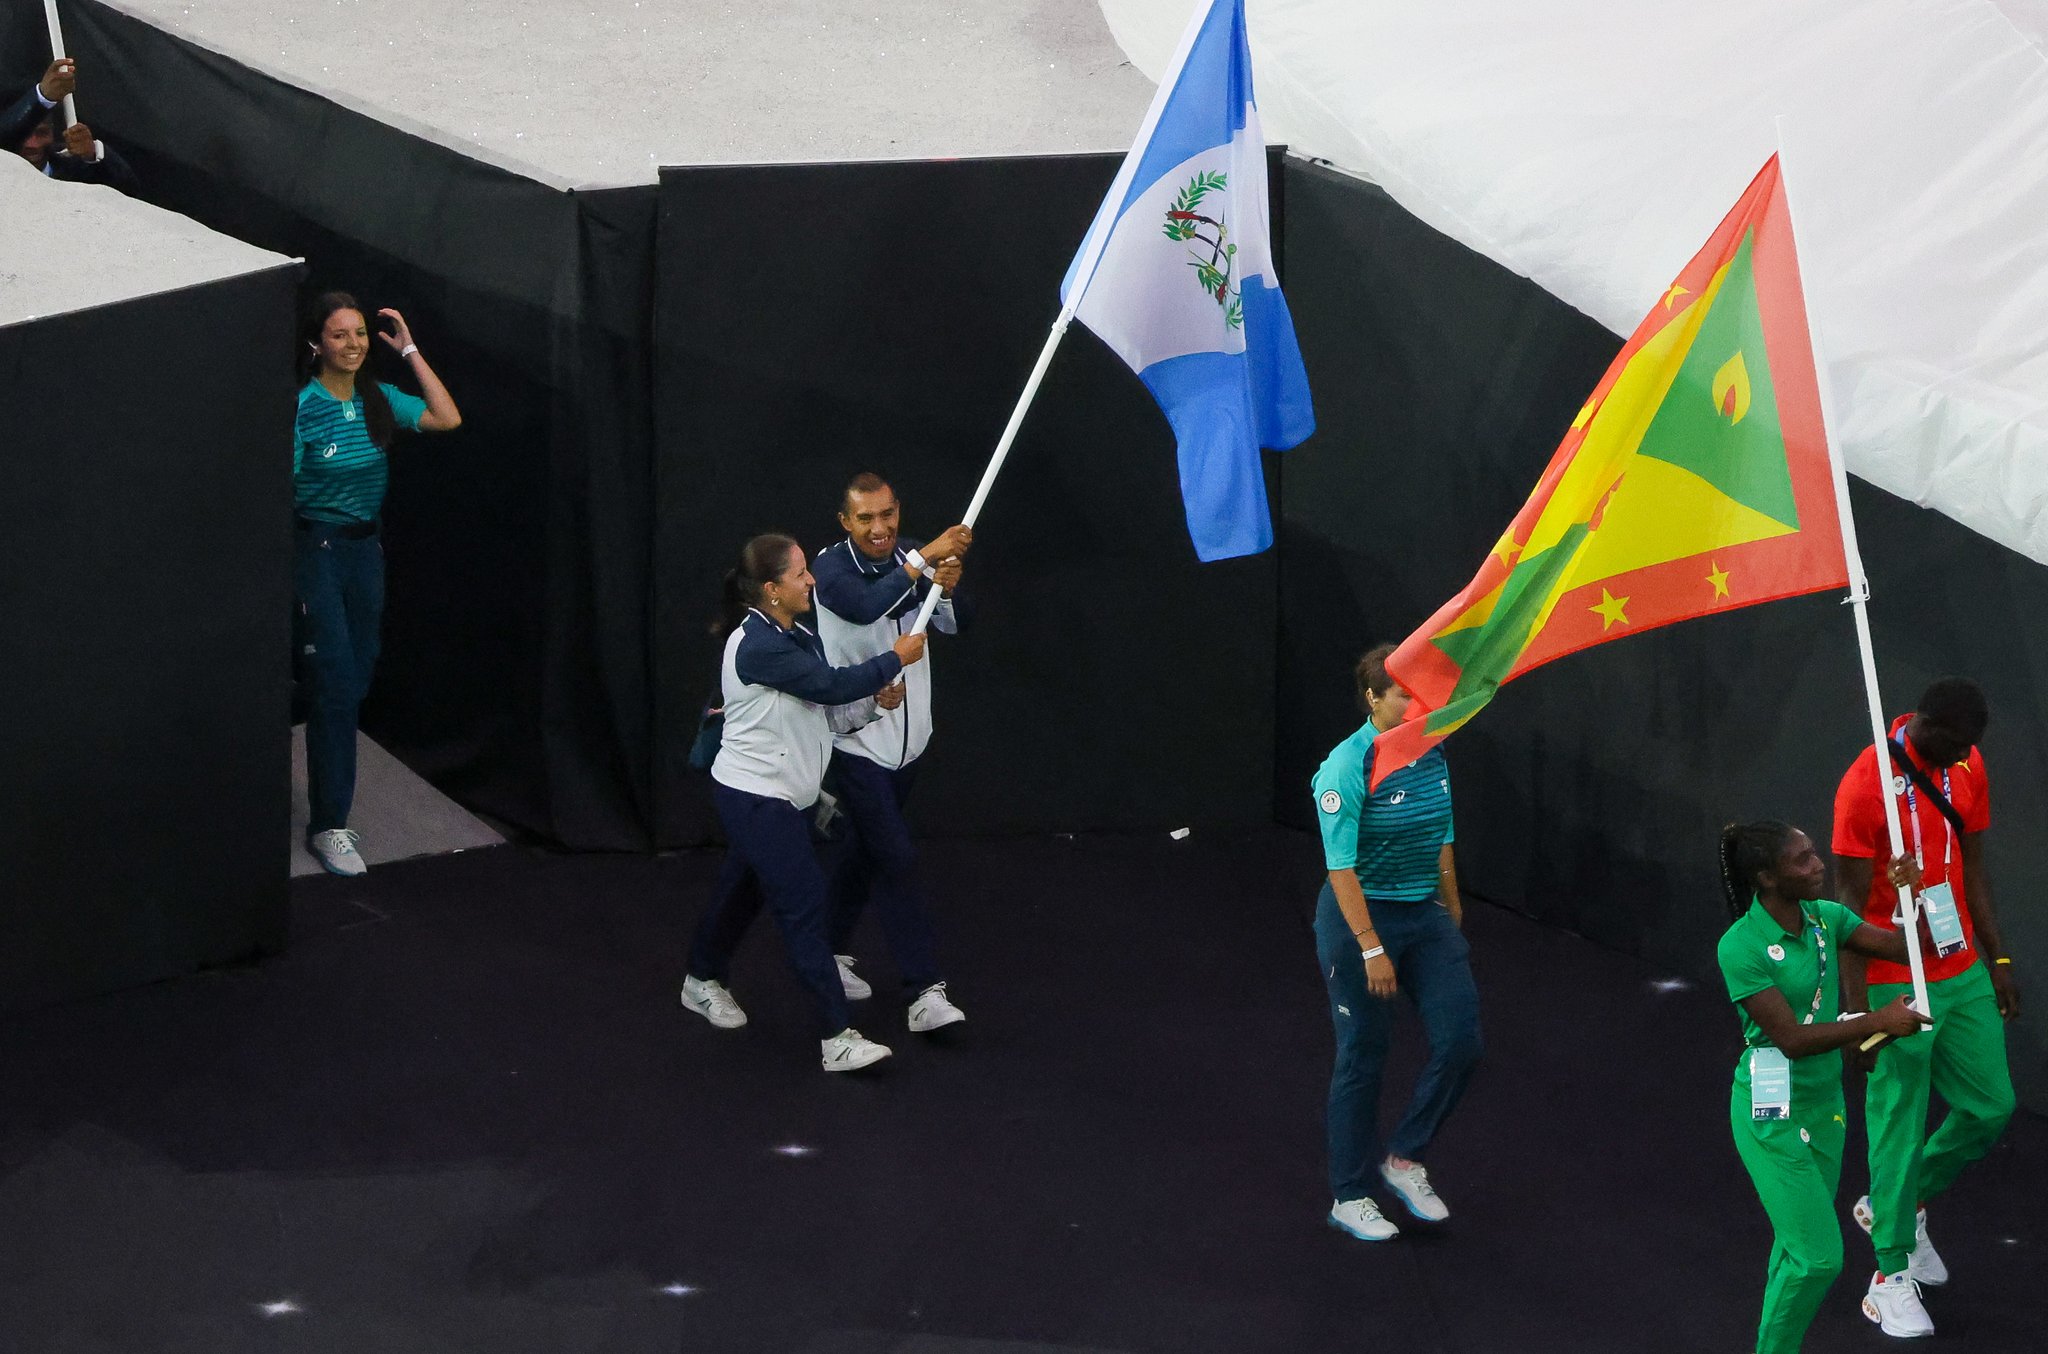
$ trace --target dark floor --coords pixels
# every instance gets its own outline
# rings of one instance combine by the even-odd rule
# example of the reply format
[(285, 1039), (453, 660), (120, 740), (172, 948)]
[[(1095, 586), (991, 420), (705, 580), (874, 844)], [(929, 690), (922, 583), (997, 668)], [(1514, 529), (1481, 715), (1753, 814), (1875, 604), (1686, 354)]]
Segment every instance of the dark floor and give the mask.
[[(1306, 920), (1317, 865), (1307, 839), (1277, 831), (1233, 840), (1099, 839), (934, 844), (927, 855), (955, 992), (973, 1019), (944, 1045), (911, 1038), (883, 998), (857, 1010), (899, 1055), (872, 1079), (827, 1077), (771, 933), (754, 936), (734, 979), (752, 1025), (721, 1033), (677, 1008), (678, 954), (716, 858), (553, 857), (509, 847), (378, 869), (366, 881), (307, 880), (296, 887), (296, 944), (284, 959), (22, 1017), (0, 1026), (0, 1351), (16, 1354), (296, 1351), (377, 1354), (765, 1351), (793, 1354), (1312, 1354), (1328, 1351), (1746, 1351), (1769, 1238), (1725, 1126), (1734, 1019), (1710, 990), (1659, 991), (1645, 966), (1484, 906), (1470, 920), (1485, 1009), (1488, 1059), (1431, 1163), (1455, 1219), (1439, 1232), (1372, 1247), (1326, 1230), (1319, 1115), (1331, 1039)], [(1931, 1301), (1940, 1349), (2041, 1350), (2048, 1325), (2048, 1124), (2025, 1117), (1935, 1212), (1934, 1233), (1957, 1278)], [(1854, 1310), (1870, 1253), (1851, 1228), (1850, 1268), (1807, 1343), (1811, 1352), (1892, 1348)], [(889, 986), (878, 942), (864, 937), (870, 976)], [(1415, 1064), (1411, 1022), (1398, 1071)]]

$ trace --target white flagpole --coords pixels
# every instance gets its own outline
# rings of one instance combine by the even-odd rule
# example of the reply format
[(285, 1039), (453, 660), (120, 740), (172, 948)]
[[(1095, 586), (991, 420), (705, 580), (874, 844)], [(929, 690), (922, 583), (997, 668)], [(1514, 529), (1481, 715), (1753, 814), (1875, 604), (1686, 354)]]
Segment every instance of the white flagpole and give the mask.
[[(972, 529), (1055, 353), (1086, 292), (1117, 222), (1118, 210), (1194, 42), (1210, 13), (1217, 5), (1234, 4), (1237, 0), (1211, 0), (1197, 7), (1165, 72), (1131, 149), (1127, 153), (1105, 197), (1105, 207), (1094, 220), (1071, 290), (1057, 317), (961, 521)], [(935, 586), (928, 591), (912, 626), (912, 633), (924, 633), (940, 599), (940, 590)]]
[[(44, 6), (53, 62), (68, 56), (65, 45), (55, 0), (44, 0)], [(77, 121), (74, 95), (67, 94), (62, 101), (66, 126), (74, 125)]]
[[(1849, 578), (1848, 603), (1853, 611), (1881, 795), (1883, 800), (1892, 857), (1904, 856), (1905, 848), (1896, 796), (1889, 791), (1894, 775), (1888, 751), (1890, 740), (1878, 683), (1874, 646), (1866, 610), (1870, 592), (1857, 538), (1845, 465), (1836, 438), (1831, 380), (1819, 334), (1816, 312), (1805, 287), (1806, 256), (1798, 241), (1795, 200), (1786, 171), (1785, 117), (1777, 117), (1780, 173), (1797, 256), (1800, 260), (1800, 283), (1814, 363), (1822, 422), (1835, 491), (1840, 529)], [(1931, 1015), (1919, 937), (1919, 910), (1911, 888), (1899, 887), (1896, 918), (1905, 937), (1916, 1010)], [(1874, 1036), (1864, 1047), (1874, 1047), (1884, 1036)]]

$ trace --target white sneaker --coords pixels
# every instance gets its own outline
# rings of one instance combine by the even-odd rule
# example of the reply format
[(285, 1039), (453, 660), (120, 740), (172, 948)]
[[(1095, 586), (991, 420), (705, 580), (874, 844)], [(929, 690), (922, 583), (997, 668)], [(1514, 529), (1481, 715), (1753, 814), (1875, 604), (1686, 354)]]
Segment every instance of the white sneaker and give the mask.
[(850, 1027), (821, 1042), (822, 1067), (829, 1072), (844, 1072), (860, 1070), (891, 1056), (891, 1048), (869, 1040)]
[(1327, 1219), (1330, 1226), (1365, 1241), (1384, 1241), (1399, 1236), (1399, 1229), (1383, 1215), (1374, 1201), (1368, 1197), (1350, 1201), (1334, 1202)]
[(853, 971), (856, 961), (852, 955), (834, 955), (845, 997), (850, 1001), (862, 1001), (870, 998), (873, 994), (870, 984), (858, 977)]
[(1935, 1328), (1920, 1299), (1919, 1286), (1906, 1272), (1889, 1277), (1875, 1274), (1861, 1305), (1865, 1317), (1879, 1325), (1884, 1334), (1901, 1338), (1917, 1338), (1933, 1336)]
[(360, 835), (349, 829), (330, 829), (311, 834), (308, 839), (308, 849), (329, 873), (344, 876), (359, 876), (367, 873), (367, 866), (357, 848)]
[(747, 1024), (748, 1018), (729, 991), (719, 982), (686, 976), (681, 991), (680, 1001), (684, 1008), (702, 1016), (714, 1026), (723, 1029), (735, 1029)]
[(930, 1033), (945, 1027), (964, 1022), (967, 1018), (964, 1012), (948, 999), (945, 982), (939, 982), (923, 991), (911, 1006), (908, 1013), (908, 1027), (912, 1032)]
[[(1916, 1211), (1915, 1245), (1909, 1256), (1907, 1274), (1924, 1287), (1945, 1286), (1950, 1277), (1947, 1267), (1932, 1245), (1928, 1235), (1926, 1210), (1922, 1208)], [(1852, 1210), (1853, 1217), (1867, 1235), (1874, 1229), (1874, 1213), (1870, 1206), (1869, 1195), (1858, 1199)]]
[(1448, 1210), (1428, 1181), (1426, 1170), (1419, 1164), (1397, 1168), (1390, 1159), (1381, 1165), (1380, 1174), (1415, 1218), (1428, 1222), (1441, 1222), (1448, 1219)]

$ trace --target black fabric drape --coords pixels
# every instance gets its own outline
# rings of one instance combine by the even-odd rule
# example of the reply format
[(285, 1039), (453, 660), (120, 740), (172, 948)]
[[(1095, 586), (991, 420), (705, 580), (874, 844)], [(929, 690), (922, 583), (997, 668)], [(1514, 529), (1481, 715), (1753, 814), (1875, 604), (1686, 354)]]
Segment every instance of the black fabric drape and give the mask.
[[(86, 0), (67, 14), (67, 35), (93, 76), (95, 120), (131, 157), (151, 199), (232, 235), (308, 260), (310, 287), (352, 290), (370, 307), (399, 307), (465, 413), (464, 429), (448, 438), (406, 439), (396, 450), (386, 516), (390, 582), (384, 655), (365, 717), (365, 730), (466, 805), (564, 844), (589, 848), (640, 848), (651, 811), (647, 722), (647, 316), (653, 189), (566, 193), (396, 130)], [(232, 337), (231, 341), (291, 347), (289, 332)], [(382, 376), (404, 383), (399, 366), (379, 349)]]

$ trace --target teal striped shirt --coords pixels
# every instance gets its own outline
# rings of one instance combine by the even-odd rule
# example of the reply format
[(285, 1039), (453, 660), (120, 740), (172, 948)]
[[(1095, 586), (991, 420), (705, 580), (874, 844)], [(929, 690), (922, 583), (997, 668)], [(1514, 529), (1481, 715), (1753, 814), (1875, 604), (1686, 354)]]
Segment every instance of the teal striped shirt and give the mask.
[[(296, 515), (309, 519), (344, 523), (372, 521), (379, 514), (388, 483), (387, 454), (371, 442), (360, 393), (347, 402), (339, 401), (314, 377), (299, 393), (294, 450), (294, 490)], [(392, 408), (397, 428), (416, 432), (427, 407), (425, 401), (387, 384), (379, 383)]]
[(1422, 902), (1438, 892), (1441, 847), (1455, 840), (1448, 770), (1440, 748), (1432, 747), (1412, 764), (1390, 774), (1375, 791), (1367, 791), (1372, 742), (1380, 731), (1369, 722), (1332, 751), (1312, 780), (1328, 870), (1354, 869), (1367, 898)]

